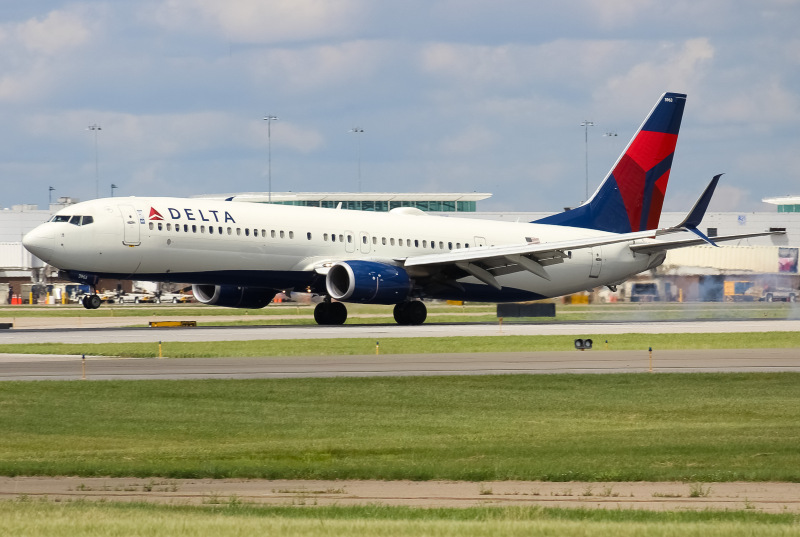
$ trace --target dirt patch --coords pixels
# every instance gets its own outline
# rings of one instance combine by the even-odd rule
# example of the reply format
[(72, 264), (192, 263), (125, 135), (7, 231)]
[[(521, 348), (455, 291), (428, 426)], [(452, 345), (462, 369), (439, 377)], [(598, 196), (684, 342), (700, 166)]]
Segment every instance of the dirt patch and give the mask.
[(518, 481), (478, 482), (336, 480), (208, 480), (116, 478), (44, 477), (0, 477), (0, 499), (45, 498), (55, 501), (74, 500), (140, 501), (171, 504), (208, 505), (236, 502), (269, 505), (292, 505), (296, 506), (377, 504), (422, 507), (451, 507), (533, 505), (570, 508), (597, 508), (663, 510), (694, 510), (717, 509), (800, 513), (800, 483), (755, 483), (607, 482), (603, 483)]

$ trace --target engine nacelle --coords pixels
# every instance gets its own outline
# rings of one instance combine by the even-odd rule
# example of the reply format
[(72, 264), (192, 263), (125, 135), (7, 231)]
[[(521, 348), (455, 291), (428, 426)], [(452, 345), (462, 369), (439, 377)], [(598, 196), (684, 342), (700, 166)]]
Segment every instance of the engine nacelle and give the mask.
[(403, 268), (386, 264), (368, 261), (353, 260), (349, 261), (338, 262), (331, 267), (326, 277), (326, 286), (328, 294), (331, 298), (345, 302), (354, 302), (380, 304), (394, 304), (404, 301), (411, 291), (411, 282), (407, 273)]
[(193, 285), (192, 288), (194, 296), (198, 301), (204, 304), (236, 308), (259, 309), (268, 305), (277, 293), (274, 289), (246, 287), (230, 285)]

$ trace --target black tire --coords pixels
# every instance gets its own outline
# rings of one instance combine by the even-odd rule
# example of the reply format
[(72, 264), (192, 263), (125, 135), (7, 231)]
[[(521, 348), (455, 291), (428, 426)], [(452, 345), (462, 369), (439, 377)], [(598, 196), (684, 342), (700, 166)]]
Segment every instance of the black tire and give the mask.
[(315, 307), (314, 314), (315, 321), (320, 325), (343, 325), (347, 318), (347, 310), (344, 304), (336, 302), (322, 302)]
[(95, 294), (89, 296), (87, 300), (88, 308), (89, 309), (98, 309), (102, 303), (102, 302), (99, 296)]
[(141, 303), (140, 302), (140, 299), (137, 297), (134, 298), (134, 303), (137, 304)]
[(173, 304), (177, 304), (178, 303), (178, 299), (177, 297), (173, 297), (172, 302)]
[(423, 324), (427, 317), (427, 309), (423, 302), (419, 301), (410, 301), (396, 304), (393, 312), (395, 320), (399, 325), (418, 325)]
[(91, 307), (89, 304), (89, 295), (84, 295), (81, 300), (81, 302), (84, 308), (87, 309), (91, 309)]
[(341, 325), (345, 323), (347, 318), (347, 311), (346, 307), (343, 303), (337, 302), (332, 302), (330, 305), (330, 315), (329, 319), (331, 325)]

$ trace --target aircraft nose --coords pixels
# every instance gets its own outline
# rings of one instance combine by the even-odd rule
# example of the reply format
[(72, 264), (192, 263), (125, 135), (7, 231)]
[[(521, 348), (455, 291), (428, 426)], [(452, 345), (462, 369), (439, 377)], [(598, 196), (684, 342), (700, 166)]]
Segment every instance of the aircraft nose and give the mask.
[(45, 262), (49, 262), (54, 250), (54, 233), (51, 226), (45, 224), (35, 228), (23, 237), (22, 243), (25, 248), (34, 255)]

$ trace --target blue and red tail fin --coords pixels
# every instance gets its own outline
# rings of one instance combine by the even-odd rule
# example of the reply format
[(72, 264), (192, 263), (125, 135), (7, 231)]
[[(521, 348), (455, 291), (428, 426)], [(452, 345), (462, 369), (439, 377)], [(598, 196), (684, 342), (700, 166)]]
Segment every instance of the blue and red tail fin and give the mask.
[(658, 226), (687, 95), (676, 93), (665, 93), (660, 98), (596, 192), (589, 200), (577, 208), (537, 220), (536, 223), (577, 227), (622, 233), (656, 229)]

